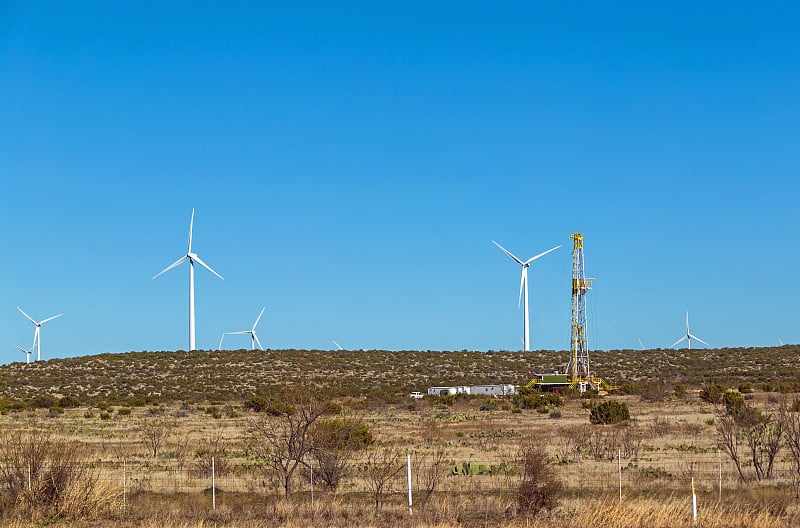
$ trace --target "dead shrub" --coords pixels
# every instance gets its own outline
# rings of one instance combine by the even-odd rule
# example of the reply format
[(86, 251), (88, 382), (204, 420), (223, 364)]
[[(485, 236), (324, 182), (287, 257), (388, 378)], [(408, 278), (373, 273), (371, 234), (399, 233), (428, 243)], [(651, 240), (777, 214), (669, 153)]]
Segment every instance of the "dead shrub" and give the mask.
[(518, 490), (517, 501), (519, 511), (524, 514), (535, 515), (543, 510), (553, 510), (558, 504), (565, 490), (565, 485), (557, 476), (554, 466), (550, 464), (548, 456), (541, 446), (529, 444), (521, 448), (521, 459), (523, 464), (522, 479)]
[(11, 512), (17, 516), (70, 518), (94, 518), (118, 506), (120, 494), (118, 489), (99, 481), (97, 472), (89, 463), (79, 444), (53, 440), (48, 431), (38, 423), (32, 422), (23, 430), (0, 431), (0, 508), (3, 514)]

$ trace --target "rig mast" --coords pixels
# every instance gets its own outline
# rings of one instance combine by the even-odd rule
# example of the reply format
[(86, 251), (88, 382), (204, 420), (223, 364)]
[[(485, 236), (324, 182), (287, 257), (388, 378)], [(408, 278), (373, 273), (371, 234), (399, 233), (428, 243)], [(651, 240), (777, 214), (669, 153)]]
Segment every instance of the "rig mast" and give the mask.
[(592, 389), (595, 384), (592, 379), (590, 370), (588, 341), (587, 334), (586, 293), (592, 286), (593, 279), (585, 277), (584, 267), (583, 234), (575, 233), (570, 235), (574, 242), (573, 257), (572, 300), (571, 331), (571, 358), (566, 372), (569, 376), (572, 385), (577, 385), (583, 393), (588, 384)]

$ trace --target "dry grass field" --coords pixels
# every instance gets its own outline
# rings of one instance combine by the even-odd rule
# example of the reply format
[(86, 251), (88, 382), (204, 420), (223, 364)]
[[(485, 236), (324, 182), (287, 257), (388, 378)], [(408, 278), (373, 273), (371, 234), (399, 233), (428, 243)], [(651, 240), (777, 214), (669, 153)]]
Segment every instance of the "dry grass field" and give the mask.
[[(625, 392), (597, 398), (564, 397), (563, 404), (521, 409), (521, 400), (481, 397), (411, 400), (401, 394), (431, 385), (526, 381), (542, 365), (563, 359), (563, 353), (381, 352), (330, 353), (318, 351), (187, 353), (137, 353), (88, 357), (0, 367), (0, 517), (4, 526), (232, 526), (385, 526), (408, 527), (504, 526), (660, 526), (755, 527), (791, 526), (800, 521), (797, 496), (800, 474), (787, 444), (778, 452), (768, 478), (755, 479), (742, 434), (743, 482), (729, 456), (719, 450), (722, 405), (702, 401), (699, 390), (711, 382), (743, 390), (739, 400), (763, 418), (763, 431), (771, 431), (781, 402), (792, 404), (798, 379), (787, 366), (798, 347), (715, 351), (689, 356), (686, 351), (622, 352), (595, 354), (597, 371), (626, 388)], [(292, 493), (289, 501), (279, 472), (264, 461), (271, 445), (263, 432), (280, 423), (288, 400), (334, 403), (320, 419), (351, 419), (367, 425), (372, 444), (348, 452), (336, 489), (325, 486), (316, 460), (306, 454), (289, 480)], [(550, 496), (554, 501), (526, 511), (522, 490), (531, 483), (527, 454), (534, 448), (543, 450), (545, 466), (534, 495)], [(601, 402), (621, 402), (629, 407), (631, 420), (621, 425), (592, 425), (589, 419), (591, 408)], [(406, 453), (412, 458), (413, 513), (408, 509), (405, 466)], [(692, 520), (691, 480), (695, 480), (699, 518)], [(613, 369), (648, 373), (644, 376), (615, 377)], [(264, 409), (251, 404), (259, 393), (271, 403)], [(474, 475), (453, 474), (453, 466), (472, 468)]]
[[(368, 423), (379, 446), (401, 454), (412, 453), (415, 508), (408, 513), (404, 468), (388, 479), (385, 505), (376, 512), (373, 492), (360, 471), (350, 471), (335, 492), (316, 484), (313, 499), (309, 470), (303, 466), (294, 477), (294, 495), (288, 503), (274, 474), (259, 465), (247, 449), (249, 425), (258, 415), (235, 404), (216, 406), (191, 405), (106, 409), (74, 408), (61, 413), (42, 410), (7, 413), (0, 422), (4, 431), (43, 429), (72, 445), (80, 445), (83, 456), (75, 462), (89, 469), (86, 478), (96, 478), (98, 502), (89, 513), (44, 515), (15, 503), (4, 510), (7, 526), (27, 526), (31, 523), (97, 526), (381, 526), (542, 526), (549, 525), (692, 526), (691, 481), (695, 477), (698, 500), (698, 526), (788, 526), (799, 521), (792, 483), (792, 470), (788, 456), (778, 456), (774, 478), (767, 482), (742, 483), (729, 460), (718, 453), (714, 406), (700, 401), (692, 391), (682, 397), (654, 403), (642, 402), (638, 396), (608, 396), (629, 405), (633, 421), (623, 426), (591, 425), (582, 399), (566, 400), (563, 407), (543, 413), (530, 410), (514, 413), (507, 401), (482, 398), (460, 399), (447, 406), (434, 399), (402, 401), (377, 407), (359, 399), (339, 399), (343, 408)], [(544, 447), (557, 477), (566, 485), (557, 507), (530, 516), (518, 511), (517, 494), (520, 484), (520, 446), (532, 443)], [(162, 422), (169, 425), (155, 458), (142, 426)], [(471, 461), (486, 464), (494, 472), (476, 475), (452, 475), (451, 466)], [(216, 508), (212, 506), (210, 456), (215, 456)], [(768, 395), (759, 392), (750, 402), (757, 407), (769, 407)], [(443, 464), (437, 468), (431, 465), (435, 452), (443, 452)], [(363, 451), (353, 460), (354, 468), (366, 461)], [(431, 473), (437, 478), (432, 493), (427, 492)]]

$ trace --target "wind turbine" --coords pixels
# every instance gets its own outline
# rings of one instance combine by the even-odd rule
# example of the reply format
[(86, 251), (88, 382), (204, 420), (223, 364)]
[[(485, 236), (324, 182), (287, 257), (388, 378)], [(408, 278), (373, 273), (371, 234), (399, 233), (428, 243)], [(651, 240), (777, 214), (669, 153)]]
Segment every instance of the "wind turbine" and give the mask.
[(33, 346), (29, 349), (25, 349), (19, 346), (20, 345), (15, 345), (17, 349), (26, 354), (26, 364), (30, 364), (30, 356), (32, 352), (33, 348)]
[(34, 341), (31, 351), (35, 347), (37, 350), (37, 357), (36, 361), (40, 361), (41, 357), (41, 345), (40, 340), (41, 330), (41, 326), (45, 323), (52, 320), (58, 318), (64, 314), (59, 314), (43, 320), (38, 322), (36, 321), (19, 307), (17, 307), (20, 312), (35, 326)]
[[(255, 330), (266, 308), (264, 307), (250, 330), (232, 332), (228, 332), (224, 335), (249, 334), (251, 337), (251, 350), (255, 350), (255, 343), (258, 343), (259, 350), (263, 350), (263, 347), (258, 338)], [(221, 345), (221, 339), (220, 344)]]
[(193, 207), (190, 223), (188, 242), (188, 249), (185, 255), (163, 270), (153, 277), (154, 280), (161, 275), (188, 260), (190, 266), (189, 297), (189, 351), (196, 350), (195, 341), (195, 315), (194, 292), (194, 263), (196, 262), (219, 278), (225, 280), (221, 276), (200, 259), (198, 255), (192, 252), (192, 235), (194, 212), (195, 212)]
[(335, 344), (339, 351), (341, 351), (345, 349), (335, 340), (333, 340), (334, 345)]
[(524, 262), (495, 241), (491, 241), (513, 260), (522, 266), (519, 298), (518, 301), (518, 309), (521, 302), (524, 290), (524, 332), (523, 345), (524, 351), (529, 351), (530, 347), (529, 324), (528, 293), (528, 269), (531, 263), (541, 257), (561, 247), (560, 245), (532, 257)]
[(686, 335), (671, 345), (671, 348), (673, 348), (682, 341), (687, 340), (688, 347), (686, 348), (691, 349), (691, 341), (693, 338), (707, 346), (711, 346), (710, 345), (698, 337), (690, 333), (689, 327), (689, 323), (688, 310), (686, 313)]

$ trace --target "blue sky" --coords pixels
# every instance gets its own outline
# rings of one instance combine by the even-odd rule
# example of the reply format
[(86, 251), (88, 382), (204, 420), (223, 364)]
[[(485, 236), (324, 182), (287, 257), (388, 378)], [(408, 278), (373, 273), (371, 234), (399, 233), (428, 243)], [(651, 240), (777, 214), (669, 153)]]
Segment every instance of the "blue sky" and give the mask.
[[(533, 348), (566, 349), (569, 344), (571, 232), (585, 234), (587, 274), (598, 278), (588, 300), (590, 347), (598, 349), (667, 347), (682, 335), (684, 312), (689, 309), (693, 333), (717, 347), (767, 346), (798, 341), (795, 276), (800, 116), (800, 12), (790, 3), (758, 9), (746, 3), (536, 2), (271, 3), (265, 2), (12, 2), (0, 3), (0, 245), (0, 362), (24, 359), (13, 344), (29, 345), (34, 329), (15, 309), (19, 306), (36, 318), (66, 314), (43, 328), (43, 358), (136, 350), (176, 350), (188, 346), (188, 269), (184, 266), (153, 281), (150, 277), (184, 254), (191, 207), (196, 207), (194, 250), (225, 279), (197, 270), (197, 347), (214, 349), (222, 332), (248, 329), (263, 306), (268, 308), (257, 331), (268, 348), (333, 348), (332, 339), (354, 349), (508, 350), (521, 348), (522, 312), (516, 309), (520, 268), (490, 243), (493, 238), (524, 259), (560, 243), (565, 246), (535, 263), (530, 274)], [(225, 347), (248, 347), (246, 336), (229, 336)]]

